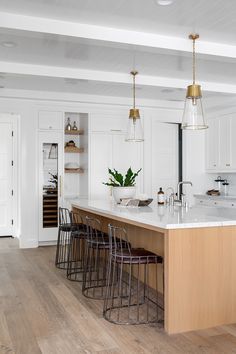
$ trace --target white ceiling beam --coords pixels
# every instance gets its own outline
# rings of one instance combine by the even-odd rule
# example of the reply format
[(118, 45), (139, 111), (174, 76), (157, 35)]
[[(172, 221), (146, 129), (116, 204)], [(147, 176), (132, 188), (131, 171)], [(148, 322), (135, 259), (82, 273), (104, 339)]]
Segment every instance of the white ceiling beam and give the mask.
[[(84, 80), (106, 82), (126, 84), (131, 84), (131, 79), (129, 74), (123, 74), (123, 73), (99, 71), (76, 68), (61, 67), (20, 63), (12, 62), (8, 62), (0, 61), (1, 72), (12, 74), (29, 75), (51, 77), (61, 78), (80, 79)], [(159, 87), (182, 88), (184, 89), (191, 83), (187, 80), (176, 78), (143, 75), (139, 74), (136, 81), (137, 85)], [(210, 82), (206, 82), (202, 81), (201, 83), (202, 89), (206, 91), (226, 93), (236, 94), (236, 85), (224, 83)]]
[[(142, 32), (99, 26), (77, 23), (66, 21), (22, 15), (4, 12), (0, 12), (0, 27), (5, 28), (51, 34), (106, 41), (131, 45), (179, 51), (188, 52), (192, 52), (192, 47), (191, 42), (187, 38), (188, 34), (186, 32), (186, 38), (158, 35), (158, 34)], [(207, 42), (202, 39), (198, 43), (197, 52), (204, 55), (236, 58), (236, 46), (221, 43)]]
[[(113, 105), (120, 106), (121, 109), (127, 110), (127, 116), (128, 114), (128, 110), (132, 103), (132, 98), (118, 97), (86, 94), (82, 94), (53, 91), (27, 90), (21, 89), (0, 89), (0, 98), (6, 98), (13, 99), (11, 98), (39, 101), (55, 101), (59, 102), (63, 105), (65, 105), (65, 102), (70, 103), (70, 102), (83, 104), (90, 103), (90, 111), (93, 106), (109, 105)], [(178, 110), (182, 112), (184, 106), (184, 102), (175, 101), (147, 99), (139, 98), (138, 103), (139, 108), (159, 108), (169, 110)]]

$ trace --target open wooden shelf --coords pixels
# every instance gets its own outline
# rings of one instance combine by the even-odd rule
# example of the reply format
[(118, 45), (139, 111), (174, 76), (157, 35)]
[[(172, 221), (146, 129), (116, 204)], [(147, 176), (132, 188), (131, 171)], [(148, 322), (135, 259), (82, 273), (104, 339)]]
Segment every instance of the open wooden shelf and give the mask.
[(68, 173), (73, 174), (71, 173), (76, 174), (80, 174), (84, 173), (84, 170), (81, 168), (77, 168), (79, 169), (65, 169), (65, 173)]
[(65, 130), (65, 135), (83, 135), (84, 134), (84, 130)]
[(66, 146), (65, 149), (65, 153), (82, 153), (84, 152), (84, 148), (80, 148), (72, 146)]

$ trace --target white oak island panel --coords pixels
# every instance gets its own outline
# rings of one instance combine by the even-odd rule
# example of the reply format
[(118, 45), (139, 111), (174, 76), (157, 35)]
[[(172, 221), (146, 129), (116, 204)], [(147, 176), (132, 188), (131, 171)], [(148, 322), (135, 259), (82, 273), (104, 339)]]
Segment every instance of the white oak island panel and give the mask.
[[(126, 227), (131, 243), (134, 247), (143, 247), (164, 257), (164, 303), (165, 309), (164, 322), (165, 330), (169, 333), (175, 333), (206, 328), (236, 322), (236, 217), (232, 209), (224, 208), (196, 207), (186, 210), (180, 207), (172, 208), (168, 207), (160, 208), (154, 205), (140, 208), (128, 208), (117, 206), (111, 201), (79, 200), (73, 200), (72, 205), (73, 209), (78, 211), (83, 215), (95, 216), (101, 220), (104, 231), (107, 231), (107, 224), (110, 222), (116, 225)], [(161, 292), (163, 284), (161, 282), (159, 290)], [(161, 268), (158, 273), (162, 279)], [(152, 286), (152, 279), (149, 285)]]

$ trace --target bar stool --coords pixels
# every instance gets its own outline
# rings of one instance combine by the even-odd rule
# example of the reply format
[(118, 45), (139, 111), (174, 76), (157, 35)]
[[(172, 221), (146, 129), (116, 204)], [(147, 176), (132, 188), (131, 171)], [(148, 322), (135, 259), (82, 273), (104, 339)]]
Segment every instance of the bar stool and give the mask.
[[(161, 308), (158, 299), (158, 264), (163, 264), (163, 257), (141, 248), (132, 248), (129, 244), (126, 231), (122, 228), (116, 227), (108, 224), (110, 248), (109, 249), (109, 256), (107, 276), (107, 287), (104, 301), (103, 316), (106, 320), (116, 324), (142, 324), (159, 322), (159, 308)], [(152, 282), (152, 289), (149, 286), (150, 279)], [(150, 275), (150, 266), (153, 272)]]
[(68, 248), (68, 257), (67, 274), (67, 278), (72, 281), (82, 282), (83, 279), (84, 263), (86, 232), (86, 226), (83, 221), (83, 219), (79, 213), (72, 212), (70, 213), (71, 217), (72, 229), (71, 233), (70, 242)]
[(84, 271), (83, 276), (82, 291), (83, 295), (89, 298), (96, 299), (104, 299), (105, 292), (106, 286), (106, 280), (107, 264), (109, 245), (109, 236), (101, 230), (101, 222), (97, 219), (91, 218), (86, 216), (87, 238), (86, 237), (85, 250)]
[(68, 246), (69, 246), (72, 227), (71, 220), (70, 212), (67, 208), (63, 208), (59, 207), (59, 222), (58, 235), (56, 253), (55, 262), (55, 266), (61, 269), (67, 269), (68, 255)]

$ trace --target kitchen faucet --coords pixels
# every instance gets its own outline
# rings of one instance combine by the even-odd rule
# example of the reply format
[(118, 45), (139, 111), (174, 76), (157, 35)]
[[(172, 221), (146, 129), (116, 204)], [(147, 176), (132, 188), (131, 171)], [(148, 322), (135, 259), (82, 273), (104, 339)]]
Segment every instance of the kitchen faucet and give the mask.
[(193, 186), (192, 182), (190, 181), (182, 181), (178, 183), (177, 188), (177, 200), (175, 200), (175, 202), (179, 202), (183, 207), (184, 205), (184, 197), (183, 199), (184, 194), (182, 193), (180, 193), (180, 186), (183, 185), (189, 185)]
[[(174, 199), (175, 195), (174, 190), (172, 187), (168, 187), (166, 190), (166, 194), (165, 192), (166, 196), (166, 204), (173, 205), (174, 203)], [(170, 191), (171, 191), (170, 195), (169, 196), (167, 192)]]

